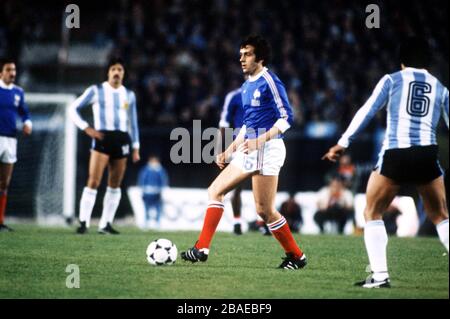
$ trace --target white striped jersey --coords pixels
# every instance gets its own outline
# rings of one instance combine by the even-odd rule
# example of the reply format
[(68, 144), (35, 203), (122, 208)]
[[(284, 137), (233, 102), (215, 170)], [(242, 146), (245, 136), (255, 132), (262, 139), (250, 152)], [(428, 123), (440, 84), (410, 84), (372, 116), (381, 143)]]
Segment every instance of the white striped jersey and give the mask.
[(442, 113), (447, 127), (449, 126), (449, 91), (432, 75), (423, 69), (408, 68), (401, 71), (384, 76), (379, 82), (368, 100), (355, 115), (351, 123), (338, 142), (342, 147), (348, 147), (355, 137), (368, 123), (381, 108), (387, 106), (387, 125), (385, 138), (382, 151), (389, 149), (406, 148), (417, 146), (437, 145), (436, 130)]
[(92, 104), (93, 115), (94, 119), (94, 127), (96, 130), (117, 131), (121, 131), (130, 133), (133, 148), (136, 149), (140, 147), (137, 117), (136, 100), (134, 92), (122, 86), (116, 89), (112, 87), (106, 80), (102, 84), (90, 86), (87, 90), (70, 105), (70, 115), (75, 124), (82, 130), (86, 129), (89, 125), (80, 115), (79, 110), (88, 105)]
[(264, 67), (262, 71), (258, 74), (249, 78), (242, 86), (242, 102), (244, 110), (244, 126), (246, 130), (246, 138), (253, 138), (257, 137), (260, 129), (268, 131), (275, 125), (283, 134), (293, 124), (293, 112), (288, 100), (287, 93), (284, 85), (276, 75)]

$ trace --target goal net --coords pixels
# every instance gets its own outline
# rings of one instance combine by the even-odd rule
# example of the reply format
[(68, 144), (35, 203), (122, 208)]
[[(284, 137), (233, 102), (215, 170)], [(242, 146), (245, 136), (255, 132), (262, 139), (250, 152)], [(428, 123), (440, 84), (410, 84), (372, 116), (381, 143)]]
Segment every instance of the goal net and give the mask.
[(21, 131), (18, 135), (18, 160), (15, 165), (8, 196), (8, 216), (31, 218), (35, 220), (40, 224), (51, 225), (61, 225), (68, 219), (73, 218), (75, 211), (76, 171), (77, 130), (68, 116), (68, 105), (77, 98), (73, 95), (63, 94), (27, 93), (25, 98), (28, 106), (33, 124), (33, 131), (31, 136), (24, 137)]

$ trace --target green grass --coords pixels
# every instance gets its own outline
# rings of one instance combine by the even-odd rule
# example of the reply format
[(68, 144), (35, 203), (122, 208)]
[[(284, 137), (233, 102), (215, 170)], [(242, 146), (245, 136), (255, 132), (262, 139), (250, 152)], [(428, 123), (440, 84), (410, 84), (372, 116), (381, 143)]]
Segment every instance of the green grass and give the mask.
[[(444, 249), (437, 238), (389, 238), (388, 260), (393, 288), (389, 289), (364, 289), (352, 286), (353, 282), (364, 279), (367, 260), (362, 237), (344, 236), (296, 236), (308, 257), (309, 264), (304, 270), (288, 271), (275, 269), (281, 261), (282, 251), (275, 239), (255, 233), (248, 233), (240, 237), (227, 233), (216, 233), (208, 262), (199, 264), (185, 263), (179, 258), (173, 266), (154, 267), (148, 264), (145, 257), (145, 249), (150, 241), (157, 238), (168, 238), (175, 242), (179, 250), (190, 247), (196, 239), (198, 232), (143, 232), (133, 228), (122, 228), (121, 236), (100, 236), (93, 231), (85, 236), (75, 235), (73, 229), (63, 228), (45, 228), (29, 225), (13, 225), (16, 231), (12, 233), (0, 233), (0, 298), (208, 298), (347, 298), (449, 298), (449, 280), (448, 257), (443, 255)], [(65, 283), (68, 275), (65, 271), (68, 264), (77, 264), (80, 269), (80, 289), (67, 289)]]

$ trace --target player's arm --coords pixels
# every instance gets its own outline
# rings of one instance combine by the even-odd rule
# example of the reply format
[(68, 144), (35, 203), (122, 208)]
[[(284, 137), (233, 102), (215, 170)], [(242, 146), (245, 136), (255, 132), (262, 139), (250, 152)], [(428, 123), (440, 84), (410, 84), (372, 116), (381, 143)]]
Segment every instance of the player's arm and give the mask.
[(138, 125), (137, 114), (136, 97), (134, 93), (132, 91), (131, 95), (130, 112), (131, 129), (132, 149), (133, 149), (132, 154), (132, 160), (134, 164), (140, 160), (139, 150), (140, 148), (139, 138), (139, 134)]
[(239, 133), (236, 138), (225, 151), (221, 153), (216, 156), (216, 164), (220, 167), (218, 168), (223, 169), (231, 157), (231, 156), (244, 142), (246, 130), (246, 126), (244, 125), (243, 125), (239, 132)]
[(235, 94), (234, 92), (231, 92), (226, 95), (223, 106), (222, 105), (222, 110), (220, 118), (219, 127), (222, 128), (230, 127), (230, 123), (232, 119), (233, 114), (232, 105), (231, 103)]
[(18, 108), (18, 113), (21, 117), (22, 123), (23, 121), (23, 126), (22, 130), (24, 135), (29, 136), (27, 135), (31, 135), (32, 131), (32, 124), (29, 111), (27, 106), (25, 102), (24, 93), (22, 92), (19, 105)]
[(94, 103), (96, 96), (96, 90), (94, 85), (92, 85), (80, 96), (69, 106), (69, 116), (78, 128), (82, 130), (89, 136), (94, 139), (98, 139), (99, 140), (103, 139), (103, 134), (100, 132), (89, 126), (88, 122), (87, 122), (80, 116), (79, 110), (80, 110), (90, 104)]
[(445, 91), (443, 106), (443, 114), (444, 120), (448, 128), (449, 128), (449, 92), (447, 88)]
[(242, 147), (242, 151), (247, 154), (257, 149), (260, 149), (264, 143), (285, 132), (281, 130), (278, 126), (274, 125), (271, 129), (263, 134), (258, 136), (258, 138), (254, 139), (249, 139), (245, 141), (243, 146)]
[(233, 118), (234, 114), (234, 108), (232, 102), (235, 95), (234, 91), (229, 93), (228, 93), (225, 98), (224, 103), (222, 107), (222, 110), (219, 123), (219, 137), (217, 141), (216, 149), (221, 150), (222, 150), (224, 145), (226, 141), (225, 134), (227, 128), (230, 128), (230, 124)]
[(225, 129), (227, 128), (219, 126), (218, 135), (216, 143), (216, 150), (219, 150), (221, 153), (223, 145), (225, 145)]
[(364, 129), (379, 110), (385, 105), (389, 98), (389, 92), (392, 84), (392, 80), (389, 75), (385, 75), (378, 83), (369, 99), (366, 102), (358, 111), (355, 115), (349, 126), (336, 145), (329, 149), (329, 150), (322, 158), (322, 160), (327, 159), (333, 162), (335, 162), (345, 151), (358, 134)]

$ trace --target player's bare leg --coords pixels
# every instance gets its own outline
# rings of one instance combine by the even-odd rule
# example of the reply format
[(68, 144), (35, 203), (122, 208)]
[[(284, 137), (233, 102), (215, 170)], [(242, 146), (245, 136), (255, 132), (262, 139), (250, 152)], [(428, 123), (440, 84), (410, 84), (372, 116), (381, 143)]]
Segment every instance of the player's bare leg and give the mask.
[(0, 163), (0, 231), (11, 231), (12, 229), (4, 225), (4, 220), (6, 208), (7, 200), (7, 192), (10, 182), (13, 170), (14, 164), (4, 163)]
[(105, 195), (103, 203), (103, 207), (102, 216), (99, 225), (99, 233), (104, 234), (118, 234), (119, 232), (111, 227), (114, 219), (115, 214), (119, 205), (121, 197), (121, 188), (120, 188), (126, 169), (127, 162), (127, 158), (123, 158), (121, 159), (115, 159), (109, 161), (108, 170), (108, 186)]
[(423, 200), (425, 210), (429, 218), (433, 223), (436, 227), (440, 240), (445, 247), (448, 253), (449, 249), (449, 235), (448, 214), (448, 210), (446, 200), (444, 181), (443, 177), (440, 177), (427, 184), (418, 186), (417, 189)]
[(233, 165), (228, 165), (216, 178), (208, 188), (208, 192), (209, 200), (222, 202), (224, 197), (228, 192), (232, 190), (243, 181), (255, 173), (245, 173), (239, 168)]
[(222, 171), (208, 188), (209, 203), (206, 212), (202, 229), (198, 240), (193, 248), (181, 253), (182, 259), (193, 262), (202, 261), (206, 261), (209, 253), (209, 248), (213, 237), (224, 210), (223, 201), (224, 196), (244, 180), (252, 175), (254, 173), (245, 173), (239, 168), (231, 164), (226, 167)]
[(256, 208), (257, 212), (267, 225), (274, 236), (283, 248), (287, 256), (279, 267), (279, 268), (290, 269), (296, 269), (303, 268), (306, 264), (306, 258), (298, 246), (285, 219), (275, 208), (275, 197), (277, 192), (278, 182), (278, 176), (265, 176), (258, 174), (252, 177), (252, 186)]
[(91, 150), (89, 165), (89, 175), (87, 185), (84, 189), (80, 202), (80, 212), (79, 214), (80, 226), (77, 230), (77, 233), (82, 234), (86, 232), (90, 225), (90, 220), (93, 208), (94, 207), (97, 194), (97, 188), (99, 187), (105, 169), (108, 164), (109, 160), (109, 156), (94, 150)]
[(111, 160), (109, 161), (108, 170), (109, 174), (108, 175), (108, 186), (112, 188), (116, 188), (120, 187), (124, 177), (126, 171), (127, 163), (127, 158), (123, 158), (121, 159), (117, 159)]
[(259, 215), (263, 220), (266, 224), (270, 224), (280, 219), (282, 216), (275, 208), (275, 196), (277, 191), (278, 183), (278, 176), (265, 176), (259, 174), (252, 176), (252, 188), (255, 202), (256, 210)]
[(355, 284), (367, 288), (390, 287), (386, 253), (388, 241), (388, 237), (384, 223), (382, 219), (382, 214), (388, 207), (398, 192), (400, 187), (392, 180), (374, 171), (371, 175), (368, 182), (366, 193), (366, 207), (364, 213), (366, 224), (364, 230), (364, 239), (372, 273), (365, 281), (364, 280)]
[(105, 169), (109, 162), (109, 155), (104, 154), (94, 150), (91, 150), (89, 165), (89, 175), (87, 185), (87, 187), (96, 190), (99, 186), (101, 182)]
[(364, 216), (367, 222), (375, 220), (381, 220), (383, 212), (387, 209), (397, 194), (400, 188), (400, 186), (390, 179), (375, 171), (371, 173), (368, 183), (366, 191), (366, 206), (364, 212)]

